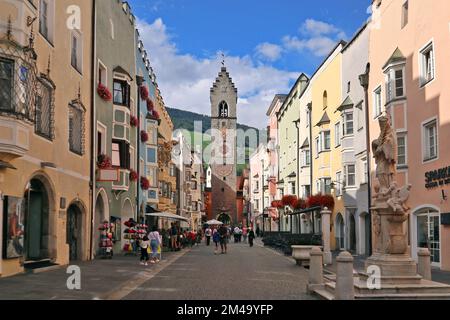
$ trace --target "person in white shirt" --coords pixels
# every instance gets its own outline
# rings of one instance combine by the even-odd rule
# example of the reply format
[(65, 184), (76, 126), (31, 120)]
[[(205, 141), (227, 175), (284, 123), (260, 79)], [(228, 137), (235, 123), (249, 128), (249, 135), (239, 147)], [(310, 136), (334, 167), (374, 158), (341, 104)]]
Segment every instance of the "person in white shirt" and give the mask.
[(153, 231), (149, 233), (148, 237), (150, 241), (150, 244), (152, 252), (152, 258), (149, 262), (153, 264), (156, 263), (160, 261), (158, 258), (158, 249), (161, 244), (162, 240), (160, 235), (156, 226), (154, 226), (152, 230)]
[(205, 231), (206, 243), (207, 246), (210, 246), (210, 242), (212, 234), (212, 231), (209, 226), (208, 226)]

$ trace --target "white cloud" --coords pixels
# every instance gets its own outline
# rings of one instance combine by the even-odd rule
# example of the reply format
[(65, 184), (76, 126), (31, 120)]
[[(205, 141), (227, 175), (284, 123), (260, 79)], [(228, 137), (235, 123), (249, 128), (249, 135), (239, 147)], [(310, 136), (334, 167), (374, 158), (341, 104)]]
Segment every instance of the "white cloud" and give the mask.
[(267, 60), (270, 61), (275, 61), (279, 59), (282, 53), (282, 47), (278, 45), (270, 43), (264, 42), (266, 43), (259, 44), (255, 49), (257, 56)]
[[(210, 114), (210, 99), (209, 95), (210, 89), (220, 69), (220, 55), (218, 51), (213, 57), (201, 58), (188, 54), (182, 54), (178, 52), (177, 47), (163, 20), (159, 18), (151, 24), (138, 19), (138, 26), (142, 40), (150, 56), (151, 63), (157, 76), (157, 81), (167, 106), (183, 109), (204, 114)], [(255, 62), (250, 55), (240, 57), (236, 56), (226, 57), (227, 68), (239, 92), (238, 115), (238, 122), (261, 128), (265, 128), (267, 124), (266, 111), (275, 94), (288, 92), (292, 82), (298, 77), (298, 73), (283, 71), (267, 65)]]
[(331, 24), (313, 19), (307, 19), (302, 25), (299, 30), (300, 36), (286, 36), (282, 38), (283, 45), (286, 50), (292, 50), (302, 52), (306, 50), (318, 57), (326, 56), (339, 40), (344, 39), (347, 37), (343, 30)]

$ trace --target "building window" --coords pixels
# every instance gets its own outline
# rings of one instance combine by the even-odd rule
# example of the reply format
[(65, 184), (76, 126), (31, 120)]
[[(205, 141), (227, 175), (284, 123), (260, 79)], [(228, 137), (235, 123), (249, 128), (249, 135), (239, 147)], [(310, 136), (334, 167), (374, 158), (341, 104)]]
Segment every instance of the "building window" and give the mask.
[(397, 68), (392, 68), (387, 71), (386, 80), (386, 98), (387, 102), (389, 102), (396, 98), (400, 98), (404, 97), (405, 93), (404, 86), (404, 67), (395, 67)]
[(346, 113), (343, 115), (344, 121), (344, 125), (343, 132), (344, 130), (344, 135), (353, 135), (354, 131), (353, 113)]
[(147, 163), (149, 163), (156, 164), (157, 160), (156, 153), (156, 148), (147, 147)]
[(154, 123), (150, 121), (148, 121), (147, 124), (147, 130), (149, 137), (149, 141), (148, 139), (147, 144), (153, 145), (157, 145), (158, 141), (157, 142), (157, 137), (158, 133), (157, 128), (156, 128)]
[(40, 135), (50, 140), (54, 139), (54, 118), (54, 88), (47, 80), (43, 79), (39, 79), (37, 83), (36, 107), (35, 112), (35, 132)]
[(306, 185), (302, 186), (302, 196), (304, 199), (308, 198), (311, 194), (311, 189), (310, 185)]
[(320, 151), (321, 153), (320, 146), (320, 138), (318, 137), (315, 138), (316, 152), (316, 158), (320, 157), (319, 156)]
[(69, 150), (80, 155), (84, 155), (84, 108), (78, 103), (74, 102), (69, 105)]
[(175, 177), (176, 175), (176, 166), (174, 164), (170, 164), (170, 175), (171, 177)]
[(366, 158), (362, 159), (363, 172), (363, 176), (361, 178), (361, 184), (363, 184), (367, 183), (369, 178), (368, 175), (368, 163)]
[(309, 166), (310, 166), (310, 150), (304, 149), (306, 150), (302, 150), (301, 165), (302, 167)]
[(309, 127), (310, 123), (310, 113), (309, 109), (307, 109), (306, 114), (306, 126)]
[(325, 194), (331, 194), (331, 182), (332, 182), (331, 178), (321, 178), (323, 179), (319, 179), (318, 184), (318, 190), (320, 190), (320, 193)]
[(54, 0), (40, 0), (39, 13), (39, 32), (48, 42), (53, 43), (53, 18), (54, 4)]
[(99, 123), (97, 123), (97, 156), (102, 154), (106, 154), (107, 152), (106, 148), (107, 134), (107, 127)]
[(398, 161), (397, 165), (399, 166), (403, 166), (407, 165), (407, 143), (406, 134), (398, 134), (397, 137), (398, 157)]
[(403, 29), (408, 23), (409, 7), (408, 0), (403, 4), (402, 9), (402, 23), (401, 25)]
[(323, 96), (323, 109), (326, 109), (328, 105), (328, 96), (327, 91), (324, 91)]
[(336, 175), (336, 185), (335, 183), (336, 196), (342, 196), (342, 174), (341, 172), (337, 172)]
[(224, 101), (222, 101), (219, 106), (219, 115), (221, 118), (225, 118), (229, 117), (229, 109), (227, 103)]
[(295, 195), (296, 193), (296, 186), (295, 182), (290, 182), (288, 186), (289, 188), (288, 194), (289, 193), (291, 195)]
[(437, 141), (438, 137), (437, 126), (437, 120), (433, 120), (423, 126), (424, 134), (424, 161), (432, 160), (437, 158), (438, 156), (438, 146)]
[(380, 85), (374, 92), (374, 111), (373, 109), (374, 114), (374, 118), (375, 118), (379, 117), (382, 113), (382, 90)]
[(358, 131), (362, 129), (363, 129), (365, 121), (364, 114), (362, 107), (360, 108), (357, 107), (356, 109), (357, 111), (357, 127)]
[[(147, 165), (147, 179), (149, 180), (150, 184), (151, 187), (156, 188), (158, 187), (158, 168), (153, 166), (154, 165)], [(161, 193), (161, 190), (160, 191)]]
[(318, 143), (316, 139), (316, 145), (318, 144), (317, 148), (319, 153), (325, 151), (330, 151), (331, 147), (330, 132), (329, 130), (327, 131), (322, 131), (320, 134), (320, 142)]
[(346, 186), (349, 187), (354, 187), (356, 183), (355, 178), (355, 165), (348, 165), (346, 166), (345, 167), (345, 178)]
[(116, 167), (130, 170), (131, 166), (130, 145), (126, 142), (122, 140), (113, 140), (112, 145), (112, 164), (115, 168)]
[(113, 98), (114, 104), (129, 107), (130, 105), (130, 86), (127, 81), (122, 80), (114, 79), (113, 86)]
[(13, 93), (14, 67), (14, 62), (10, 60), (2, 59), (0, 57), (0, 109), (3, 110), (13, 111)]
[(420, 53), (420, 73), (421, 71), (420, 78), (421, 86), (423, 86), (434, 79), (435, 75), (435, 61), (434, 48), (433, 43), (429, 43)]
[(73, 30), (72, 32), (71, 49), (71, 64), (78, 72), (82, 73), (82, 35), (77, 31)]
[(350, 80), (347, 84), (347, 93), (350, 93), (351, 89), (351, 84)]
[(100, 83), (104, 85), (105, 86), (107, 86), (107, 69), (105, 65), (99, 60), (98, 63), (98, 81), (99, 85)]
[(335, 147), (339, 147), (341, 145), (341, 141), (340, 124), (341, 126), (340, 122), (339, 122), (335, 124)]

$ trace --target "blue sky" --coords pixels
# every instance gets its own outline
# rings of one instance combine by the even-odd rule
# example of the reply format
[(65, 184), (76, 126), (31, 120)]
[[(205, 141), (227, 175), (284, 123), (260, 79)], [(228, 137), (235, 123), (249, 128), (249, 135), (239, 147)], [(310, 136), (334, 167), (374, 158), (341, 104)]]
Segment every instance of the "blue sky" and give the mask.
[(144, 44), (150, 56), (150, 61), (156, 71), (158, 82), (167, 106), (209, 114), (209, 89), (220, 68), (220, 52), (224, 52), (226, 56), (227, 66), (239, 90), (238, 121), (261, 128), (265, 126), (265, 113), (275, 93), (286, 93), (301, 71), (311, 75), (336, 41), (343, 38), (347, 41), (369, 16), (366, 11), (371, 1), (357, 0), (316, 0), (312, 1), (296, 0), (228, 0), (224, 1), (204, 0), (129, 0), (133, 12), (138, 18), (138, 24)]

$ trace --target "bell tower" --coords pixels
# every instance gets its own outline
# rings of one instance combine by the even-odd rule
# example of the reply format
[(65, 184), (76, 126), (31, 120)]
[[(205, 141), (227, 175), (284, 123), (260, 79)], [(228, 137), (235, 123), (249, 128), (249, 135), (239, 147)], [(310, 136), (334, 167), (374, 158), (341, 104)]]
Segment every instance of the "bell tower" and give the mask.
[(238, 97), (238, 92), (224, 64), (210, 91), (211, 111), (212, 147), (211, 161), (212, 179), (212, 215), (217, 219), (227, 224), (237, 224), (242, 222), (237, 220), (237, 199), (236, 172), (237, 152), (236, 148), (237, 142), (236, 136), (237, 120), (237, 113), (236, 113)]

